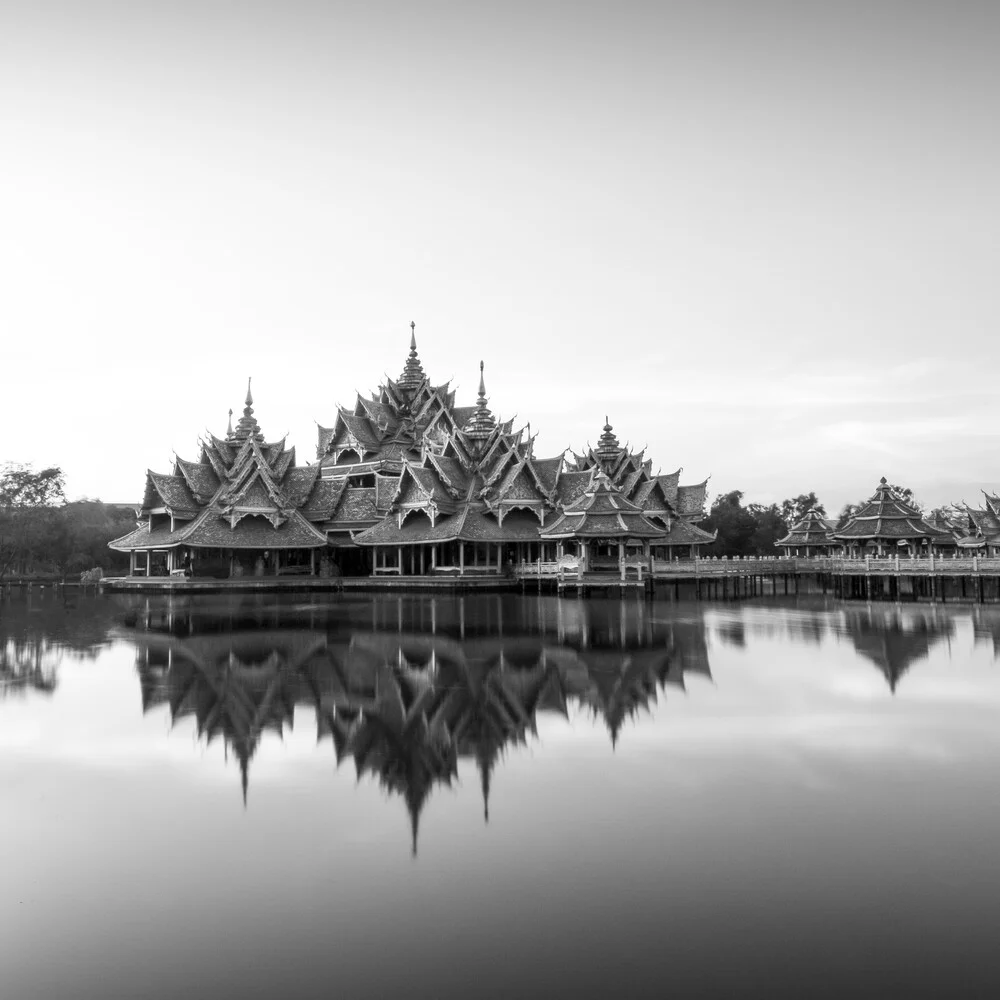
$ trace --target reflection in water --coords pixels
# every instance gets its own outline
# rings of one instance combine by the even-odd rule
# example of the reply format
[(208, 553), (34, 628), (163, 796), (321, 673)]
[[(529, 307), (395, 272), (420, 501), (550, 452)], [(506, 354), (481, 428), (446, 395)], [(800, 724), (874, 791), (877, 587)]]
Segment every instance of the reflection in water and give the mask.
[(43, 639), (22, 637), (7, 639), (0, 648), (0, 698), (13, 693), (21, 693), (30, 689), (50, 695), (55, 689), (57, 681), (57, 669), (62, 653), (61, 649), (54, 647)]
[[(951, 640), (955, 636), (956, 617), (935, 608), (910, 608), (848, 605), (820, 611), (798, 610), (779, 617), (770, 612), (758, 619), (759, 608), (740, 609), (736, 619), (726, 618), (716, 624), (714, 634), (726, 645), (745, 647), (747, 631), (764, 638), (790, 637), (800, 642), (819, 644), (826, 638), (848, 638), (859, 655), (874, 664), (884, 675), (891, 692), (895, 693), (899, 681), (914, 663), (927, 658), (937, 644)], [(986, 617), (980, 607), (973, 610), (973, 621), (977, 638), (990, 637), (994, 644), (994, 655), (1000, 658), (1000, 625), (995, 616)]]
[(0, 597), (0, 698), (13, 694), (22, 694), (30, 691), (51, 694), (57, 687), (59, 666), (67, 655), (80, 659), (94, 659), (108, 636), (107, 601), (93, 594), (71, 597), (60, 594), (39, 594), (28, 591), (24, 597), (13, 598), (7, 593)]
[(489, 818), (489, 792), (495, 768), (508, 747), (525, 743), (541, 711), (566, 715), (569, 701), (585, 707), (604, 722), (614, 746), (626, 721), (652, 706), (668, 684), (682, 689), (687, 670), (711, 677), (702, 621), (654, 620), (645, 604), (552, 601), (514, 602), (498, 600), (399, 603), (392, 614), (376, 605), (374, 630), (337, 619), (317, 622), (317, 609), (284, 609), (288, 628), (276, 628), (268, 612), (235, 608), (175, 607), (132, 614), (134, 626), (118, 632), (135, 644), (144, 711), (166, 704), (173, 720), (191, 716), (207, 743), (219, 738), (237, 759), (246, 801), (250, 763), (265, 731), (281, 735), (292, 723), (296, 706), (309, 706), (316, 714), (319, 740), (331, 738), (338, 763), (351, 757), (359, 776), (370, 775), (407, 805), (415, 853), (420, 816), (435, 785), (451, 785), (461, 759), (473, 760), (480, 776), (485, 820)]
[[(3, 995), (27, 999), (72, 996), (177, 998), (198, 982), (200, 994), (327, 996), (332, 981), (352, 996), (480, 996), (660, 996), (665, 982), (687, 996), (768, 996), (950, 996), (974, 975), (990, 983), (961, 995), (995, 995), (1000, 978), (992, 931), (1000, 917), (1000, 882), (992, 849), (999, 835), (1000, 671), (990, 664), (1000, 636), (1000, 608), (893, 606), (811, 600), (712, 604), (501, 597), (279, 596), (174, 598), (110, 597), (65, 607), (57, 594), (0, 599), (0, 648), (25, 697), (0, 699), (0, 779), (6, 864), (0, 874), (0, 923), (4, 928)], [(402, 822), (409, 818), (422, 863), (411, 864)], [(185, 733), (163, 731), (178, 718)]]

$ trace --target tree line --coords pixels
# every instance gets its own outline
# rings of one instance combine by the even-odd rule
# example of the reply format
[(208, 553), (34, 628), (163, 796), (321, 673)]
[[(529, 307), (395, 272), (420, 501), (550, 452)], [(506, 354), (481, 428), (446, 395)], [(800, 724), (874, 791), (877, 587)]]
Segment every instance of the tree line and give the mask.
[(135, 510), (91, 499), (67, 502), (64, 491), (64, 473), (58, 466), (36, 470), (29, 464), (6, 463), (0, 466), (0, 580), (16, 577), (48, 576), (64, 578), (97, 568), (103, 571), (126, 571), (128, 555), (108, 549), (108, 542), (132, 530), (136, 524)]

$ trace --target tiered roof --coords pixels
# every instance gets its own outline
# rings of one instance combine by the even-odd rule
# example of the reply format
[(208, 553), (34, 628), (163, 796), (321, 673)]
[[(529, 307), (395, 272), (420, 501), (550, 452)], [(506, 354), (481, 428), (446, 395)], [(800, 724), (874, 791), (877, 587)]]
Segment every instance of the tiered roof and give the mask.
[(598, 467), (591, 474), (591, 480), (582, 497), (567, 506), (562, 514), (551, 524), (540, 531), (541, 537), (548, 539), (575, 537), (625, 537), (665, 539), (668, 530), (661, 524), (654, 523), (645, 516), (640, 507), (628, 500), (623, 491), (614, 485), (604, 471)]
[(848, 519), (847, 523), (833, 531), (832, 538), (843, 541), (878, 540), (898, 541), (925, 538), (935, 541), (943, 537), (946, 533), (926, 521), (918, 510), (895, 492), (883, 476), (874, 494), (859, 510)]
[(284, 440), (267, 443), (255, 416), (249, 383), (244, 411), (234, 430), (231, 423), (224, 439), (210, 434), (202, 442), (201, 458), (197, 463), (177, 458), (172, 476), (148, 471), (138, 528), (109, 544), (118, 551), (178, 546), (267, 549), (318, 548), (326, 545), (326, 534), (315, 525), (328, 519), (340, 502), (342, 490), (319, 481), (319, 466), (295, 467), (295, 448), (286, 448)]
[(441, 450), (449, 436), (468, 422), (475, 408), (455, 408), (455, 394), (448, 383), (437, 386), (431, 384), (424, 371), (417, 352), (415, 325), (411, 323), (410, 351), (398, 380), (386, 379), (376, 392), (367, 397), (358, 394), (354, 408), (340, 407), (332, 427), (318, 426), (317, 456), (326, 475), (351, 474), (380, 471), (398, 474), (407, 460), (417, 460), (428, 446)]
[(707, 480), (694, 485), (679, 485), (681, 468), (670, 474), (652, 473), (652, 460), (645, 459), (645, 450), (635, 453), (626, 445), (622, 447), (607, 417), (596, 448), (590, 448), (583, 454), (573, 454), (568, 466), (573, 470), (583, 472), (599, 469), (632, 501), (641, 507), (647, 515), (657, 517), (666, 522), (678, 518), (688, 521), (704, 520), (707, 491)]
[(446, 400), (448, 421), (442, 413), (420, 442), (420, 457), (405, 461), (391, 496), (386, 488), (381, 499), (388, 504), (378, 510), (379, 520), (353, 538), (360, 545), (385, 545), (442, 542), (456, 540), (503, 542), (538, 540), (537, 527), (559, 507), (558, 486), (563, 461), (562, 456), (536, 460), (533, 451), (534, 438), (523, 430), (514, 431), (512, 421), (498, 420), (489, 408), (481, 362), (478, 401), (463, 423), (458, 422), (463, 413), (452, 405), (453, 399)]
[(963, 505), (964, 523), (958, 526), (958, 535), (957, 544), (963, 548), (979, 548), (988, 545), (1000, 545), (1000, 497), (984, 492), (985, 506), (981, 508), (973, 508), (967, 505)]
[(827, 518), (813, 506), (801, 518), (790, 527), (787, 535), (774, 544), (785, 547), (832, 547), (838, 544), (830, 535), (836, 524), (834, 520)]

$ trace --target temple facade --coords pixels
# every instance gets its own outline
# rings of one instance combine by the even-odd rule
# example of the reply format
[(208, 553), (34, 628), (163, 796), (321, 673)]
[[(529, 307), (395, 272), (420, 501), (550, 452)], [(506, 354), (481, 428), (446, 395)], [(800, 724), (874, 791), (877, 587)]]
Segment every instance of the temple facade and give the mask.
[(172, 474), (148, 473), (137, 529), (110, 545), (130, 554), (130, 576), (203, 575), (226, 577), (302, 574), (346, 576), (507, 575), (552, 572), (644, 578), (656, 561), (690, 557), (715, 538), (694, 523), (704, 518), (707, 483), (680, 485), (680, 472), (654, 473), (650, 459), (620, 444), (607, 418), (596, 448), (538, 458), (530, 425), (519, 429), (492, 413), (482, 361), (475, 405), (459, 406), (450, 383), (436, 384), (424, 373), (411, 323), (410, 348), (399, 379), (386, 379), (378, 390), (337, 411), (331, 426), (318, 426), (316, 462), (296, 467), (294, 449), (266, 441), (256, 420), (249, 386), (243, 415), (223, 438), (207, 435), (196, 463), (177, 458)]
[[(346, 500), (324, 526), (344, 572), (407, 576), (416, 575), (523, 574), (557, 562), (573, 573), (640, 574), (656, 560), (691, 556), (715, 538), (695, 525), (704, 518), (707, 481), (693, 486), (679, 485), (680, 470), (667, 475), (653, 474), (651, 461), (620, 445), (607, 421), (598, 445), (581, 455), (536, 457), (530, 426), (515, 430), (512, 421), (497, 419), (489, 405), (482, 361), (476, 404), (460, 408), (448, 383), (436, 385), (425, 375), (411, 328), (410, 351), (398, 380), (389, 379), (368, 397), (359, 395), (353, 408), (339, 407), (332, 427), (319, 426), (317, 454), (322, 480), (336, 484)], [(601, 520), (598, 509), (576, 510), (584, 503), (608, 510)]]
[(286, 448), (284, 440), (268, 444), (254, 415), (252, 394), (248, 383), (244, 412), (234, 429), (231, 420), (224, 439), (210, 434), (201, 443), (200, 460), (192, 462), (176, 457), (172, 474), (162, 474), (148, 470), (137, 529), (109, 543), (114, 550), (130, 553), (130, 576), (157, 577), (176, 575), (228, 578), (296, 574), (314, 575), (331, 572), (327, 538), (323, 528), (337, 500), (335, 487), (321, 480), (318, 466), (296, 467), (294, 448)]

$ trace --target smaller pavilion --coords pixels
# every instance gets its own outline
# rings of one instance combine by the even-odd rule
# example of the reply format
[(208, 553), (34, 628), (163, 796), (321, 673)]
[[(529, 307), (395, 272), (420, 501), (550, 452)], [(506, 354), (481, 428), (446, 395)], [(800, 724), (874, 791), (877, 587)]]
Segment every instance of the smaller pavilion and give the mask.
[(928, 523), (919, 510), (896, 493), (888, 484), (886, 478), (882, 477), (876, 491), (868, 501), (842, 525), (831, 533), (831, 537), (842, 544), (848, 556), (907, 554), (911, 556), (930, 551), (931, 545), (938, 545), (947, 538), (947, 532)]
[(836, 525), (836, 521), (827, 518), (813, 506), (796, 522), (790, 527), (787, 535), (774, 543), (783, 550), (786, 557), (806, 557), (830, 555), (839, 544), (830, 534)]
[[(557, 561), (568, 555), (578, 556), (578, 573), (605, 573), (618, 575), (623, 581), (630, 571), (641, 579), (644, 567), (651, 566), (651, 544), (666, 544), (670, 532), (663, 524), (652, 521), (612, 483), (603, 469), (597, 468), (593, 472), (588, 486), (580, 497), (566, 505), (561, 515), (549, 524), (538, 529), (541, 540), (557, 542)], [(684, 527), (704, 535), (703, 543), (712, 541), (714, 537), (690, 524)]]

